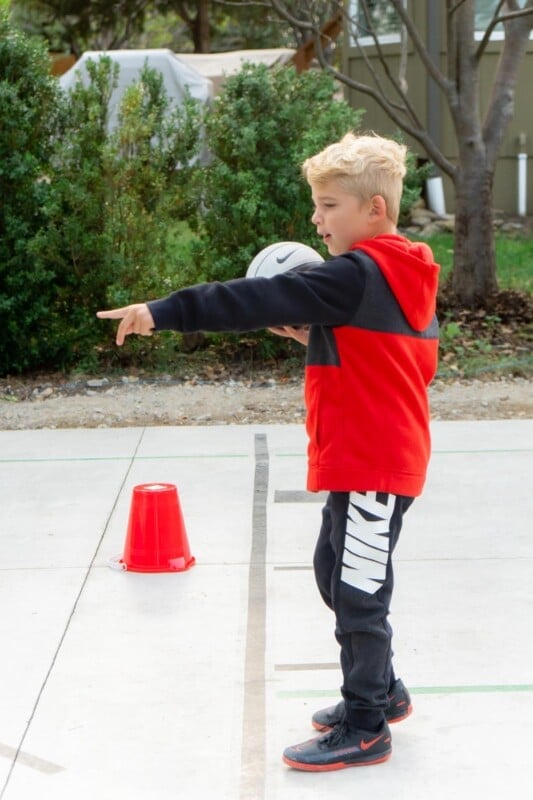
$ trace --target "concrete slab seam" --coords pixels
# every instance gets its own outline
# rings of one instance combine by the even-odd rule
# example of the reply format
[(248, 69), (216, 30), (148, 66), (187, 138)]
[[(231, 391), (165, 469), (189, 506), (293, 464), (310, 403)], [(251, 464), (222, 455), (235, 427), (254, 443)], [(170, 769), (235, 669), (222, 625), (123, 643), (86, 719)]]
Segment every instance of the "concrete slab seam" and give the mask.
[[(0, 800), (4, 797), (16, 764), (42, 770), (42, 765), (47, 762), (35, 756), (24, 753), (22, 749), (37, 711), (43, 694), (47, 685), (64, 642), (95, 561), (121, 494), (134, 463), (146, 429), (142, 428), (136, 447), (117, 493), (92, 559), (86, 571), (61, 635), (57, 646), (53, 654), (52, 659), (36, 698), (17, 747), (13, 748), (7, 745), (3, 745), (4, 751), (7, 746), (13, 758), (3, 786), (0, 792)], [(58, 765), (54, 765), (56, 771), (63, 769)]]

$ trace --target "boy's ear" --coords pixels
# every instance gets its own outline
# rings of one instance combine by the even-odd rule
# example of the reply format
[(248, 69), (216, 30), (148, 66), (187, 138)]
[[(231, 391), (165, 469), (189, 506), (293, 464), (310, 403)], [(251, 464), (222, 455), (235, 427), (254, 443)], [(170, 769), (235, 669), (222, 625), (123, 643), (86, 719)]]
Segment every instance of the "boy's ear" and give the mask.
[(387, 208), (385, 199), (380, 195), (374, 195), (371, 199), (370, 216), (374, 217), (376, 220), (381, 219), (387, 217)]

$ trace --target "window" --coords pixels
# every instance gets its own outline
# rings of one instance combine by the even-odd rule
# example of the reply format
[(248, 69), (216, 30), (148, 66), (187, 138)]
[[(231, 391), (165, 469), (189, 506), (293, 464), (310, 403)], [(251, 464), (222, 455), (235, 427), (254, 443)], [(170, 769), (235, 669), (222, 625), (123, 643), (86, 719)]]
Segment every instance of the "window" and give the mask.
[[(366, 0), (365, 4), (358, 0), (349, 0), (349, 13), (352, 24), (350, 33), (351, 45), (356, 43), (365, 46), (374, 44), (373, 32), (382, 44), (401, 42), (401, 23), (395, 10), (388, 0)], [(407, 6), (407, 0), (403, 0), (403, 5)]]
[[(372, 31), (377, 37), (380, 44), (397, 43), (401, 42), (401, 23), (395, 10), (389, 0), (349, 0), (348, 9), (351, 22), (350, 31), (350, 46), (371, 46), (374, 42)], [(474, 19), (475, 39), (481, 40), (491, 21), (498, 5), (498, 0), (475, 0), (475, 15)], [(501, 40), (504, 36), (503, 24), (499, 24), (491, 33), (491, 40)], [(526, 0), (520, 0), (519, 5), (524, 8)], [(403, 0), (403, 4), (407, 9), (407, 0)], [(499, 11), (504, 14), (504, 9)], [(533, 31), (529, 37), (533, 37)]]
[[(498, 0), (475, 0), (475, 38), (479, 40), (483, 38), (483, 36), (491, 21), (498, 5)], [(503, 24), (499, 23), (491, 33), (491, 39), (500, 40), (504, 39), (504, 29)], [(525, 7), (525, 0), (520, 0), (519, 5)], [(500, 15), (505, 13), (505, 8), (499, 10)]]
[[(476, 34), (484, 33), (491, 21), (498, 4), (498, 0), (476, 0), (475, 5), (475, 28)], [(499, 32), (503, 32), (503, 26), (500, 24), (495, 30)]]

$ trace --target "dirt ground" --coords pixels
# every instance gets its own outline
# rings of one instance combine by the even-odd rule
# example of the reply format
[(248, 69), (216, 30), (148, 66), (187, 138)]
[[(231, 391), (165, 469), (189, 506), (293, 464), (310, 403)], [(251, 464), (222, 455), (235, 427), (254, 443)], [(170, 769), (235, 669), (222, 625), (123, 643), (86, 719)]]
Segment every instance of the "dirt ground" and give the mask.
[[(191, 376), (176, 382), (168, 375), (156, 381), (133, 376), (116, 379), (94, 377), (74, 380), (0, 381), (0, 428), (6, 430), (82, 427), (86, 428), (167, 425), (205, 425), (267, 423), (297, 423), (305, 420), (301, 377), (271, 376), (272, 372), (236, 380), (228, 376), (208, 381)], [(533, 381), (518, 377), (499, 380), (436, 381), (430, 389), (432, 417), (436, 420), (533, 418)]]

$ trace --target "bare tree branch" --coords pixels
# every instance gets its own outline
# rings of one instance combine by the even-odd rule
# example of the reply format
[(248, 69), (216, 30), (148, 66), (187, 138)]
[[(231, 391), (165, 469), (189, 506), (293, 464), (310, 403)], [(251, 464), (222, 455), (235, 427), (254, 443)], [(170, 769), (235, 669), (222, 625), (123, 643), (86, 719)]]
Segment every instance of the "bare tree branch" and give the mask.
[(193, 19), (190, 15), (187, 8), (185, 3), (177, 1), (176, 6), (177, 10), (182, 19), (189, 27), (192, 23)]
[[(457, 43), (455, 33), (456, 28), (454, 16), (456, 8), (463, 3), (459, 3), (450, 8), (450, 4), (451, 0), (446, 0), (447, 9), (446, 20), (447, 61), (447, 77), (451, 85), (456, 85), (457, 69)], [(454, 103), (457, 103), (457, 98), (454, 98)]]
[[(271, 5), (278, 14), (292, 24), (311, 33), (314, 41), (316, 57), (321, 67), (328, 72), (339, 82), (356, 91), (371, 97), (398, 126), (402, 130), (420, 143), (430, 158), (440, 169), (454, 180), (457, 173), (457, 167), (449, 161), (431, 138), (419, 119), (413, 107), (391, 72), (384, 54), (374, 33), (366, 32), (373, 37), (377, 48), (381, 53), (381, 60), (387, 76), (402, 100), (402, 105), (387, 98), (378, 77), (376, 81), (376, 87), (357, 81), (334, 67), (327, 60), (321, 38), (319, 26), (307, 19), (303, 20), (294, 16), (280, 0), (271, 0)], [(443, 88), (448, 88), (449, 83), (435, 66), (433, 70), (438, 74), (438, 84)], [(353, 19), (349, 18), (352, 26), (362, 28)], [(358, 43), (358, 45), (368, 67), (368, 59)], [(370, 67), (371, 76), (376, 76), (375, 69)], [(409, 33), (412, 26), (405, 25)], [(430, 58), (422, 44), (426, 57)], [(390, 0), (396, 5), (395, 0)]]
[[(386, 91), (382, 84), (378, 74), (374, 68), (368, 54), (368, 49), (360, 43), (358, 34), (354, 34), (354, 38), (357, 44), (358, 50), (374, 80), (375, 84), (386, 100), (391, 106), (401, 111), (410, 117), (411, 121), (419, 127), (423, 127), (407, 95), (406, 88), (402, 87), (400, 81), (396, 80), (390, 69), (389, 60), (385, 55), (378, 37), (370, 19), (366, 2), (363, 6), (367, 27), (365, 34), (372, 37), (378, 58), (382, 66), (386, 76), (401, 99), (403, 105), (400, 105), (387, 98)], [(352, 28), (360, 28), (361, 26), (349, 18), (350, 24)]]
[(401, 38), (400, 47), (400, 61), (398, 73), (398, 83), (402, 92), (407, 98), (408, 86), (407, 77), (408, 55), (408, 38), (406, 29), (404, 25), (402, 25), (400, 34)]
[(213, 3), (223, 6), (236, 7), (240, 8), (243, 7), (261, 7), (269, 9), (273, 7), (271, 2), (261, 2), (261, 0), (212, 0)]
[[(326, 59), (318, 29), (309, 10), (325, 7), (319, 0), (303, 0), (286, 8), (283, 0), (271, 0), (278, 13), (313, 36), (315, 53), (321, 67), (349, 89), (371, 98), (399, 128), (418, 142), (440, 171), (454, 182), (456, 216), (452, 289), (465, 305), (483, 304), (497, 288), (492, 216), (494, 172), (501, 144), (514, 110), (514, 93), (518, 74), (528, 44), (533, 1), (503, 0), (490, 4), (494, 10), (480, 43), (476, 40), (475, 21), (475, 0), (445, 0), (446, 26), (439, 44), (446, 54), (446, 68), (440, 69), (440, 52), (437, 47), (436, 20), (432, 20), (427, 44), (424, 29), (417, 27), (403, 0), (392, 0), (382, 7), (389, 11), (393, 8), (427, 74), (426, 80), (438, 87), (452, 117), (457, 153), (453, 162), (445, 156), (430, 133), (421, 123), (408, 103), (406, 87), (402, 83), (402, 72), (393, 75), (388, 48), (382, 48), (374, 26), (372, 13), (361, 14), (361, 9), (370, 10), (370, 0), (359, 0), (359, 14), (350, 21), (358, 63), (365, 72), (360, 81), (353, 78), (350, 69), (335, 68)], [(480, 59), (497, 24), (504, 24), (505, 38), (498, 48), (500, 53), (488, 108), (483, 121), (480, 109)], [(371, 51), (363, 46), (370, 41), (373, 45)], [(369, 38), (362, 44), (363, 30)]]
[(468, 0), (458, 0), (458, 2), (454, 4), (451, 8), (448, 8), (447, 13), (450, 18), (464, 3), (464, 2), (468, 2)]
[(449, 82), (438, 67), (433, 61), (418, 30), (404, 7), (402, 0), (390, 0), (396, 11), (402, 23), (405, 27), (424, 65), (435, 82), (447, 95), (450, 89)]
[(518, 10), (501, 15), (497, 21), (498, 22), (504, 22), (513, 20), (522, 17), (527, 16), (531, 16), (533, 13), (533, 8), (530, 6)]
[(484, 35), (478, 47), (475, 55), (476, 61), (480, 60), (488, 44), (493, 31), (497, 25), (520, 17), (529, 16), (532, 18), (531, 27), (533, 27), (533, 7), (526, 8), (502, 15), (496, 16), (497, 13), (504, 3), (504, 0), (501, 0), (489, 25), (486, 30)]
[(327, 62), (318, 38), (316, 44), (317, 59), (324, 70), (330, 73), (337, 80), (352, 89), (372, 97), (395, 123), (402, 130), (417, 140), (421, 144), (428, 155), (441, 170), (450, 176), (454, 180), (458, 168), (449, 161), (431, 139), (428, 133), (424, 128), (413, 125), (400, 116), (393, 105), (386, 100), (379, 91), (368, 85), (354, 80), (347, 75), (339, 71)]
[(508, 123), (513, 115), (514, 107), (514, 88), (518, 71), (524, 56), (529, 39), (530, 26), (521, 26), (515, 29), (513, 25), (513, 30), (507, 31), (496, 73), (492, 86), (492, 92), (483, 124), (483, 136), (487, 150), (487, 157), (495, 165), (500, 146)]
[(294, 17), (288, 10), (285, 5), (276, 0), (271, 0), (271, 7), (281, 16), (293, 25), (303, 30), (306, 30), (314, 33), (315, 29), (313, 23)]
[(477, 62), (479, 61), (490, 39), (492, 32), (498, 23), (499, 16), (499, 12), (503, 5), (506, 0), (499, 0), (494, 12), (493, 16), (477, 49), (475, 57)]

